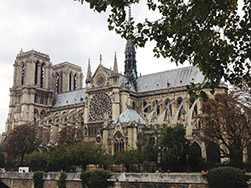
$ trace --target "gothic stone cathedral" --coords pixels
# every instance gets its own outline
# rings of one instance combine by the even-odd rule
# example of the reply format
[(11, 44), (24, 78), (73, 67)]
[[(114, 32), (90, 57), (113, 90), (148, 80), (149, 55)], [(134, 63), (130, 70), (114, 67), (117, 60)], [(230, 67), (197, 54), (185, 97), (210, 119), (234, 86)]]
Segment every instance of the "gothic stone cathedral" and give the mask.
[[(151, 126), (157, 124), (164, 124), (171, 126), (177, 123), (182, 123), (186, 128), (186, 134), (189, 139), (195, 139), (196, 144), (201, 148), (202, 157), (206, 158), (205, 152), (206, 148), (205, 144), (198, 141), (194, 135), (198, 134), (200, 126), (196, 116), (201, 113), (200, 109), (203, 102), (201, 99), (195, 99), (189, 96), (187, 92), (186, 86), (191, 82), (198, 84), (203, 82), (204, 78), (199, 69), (193, 66), (155, 73), (138, 77), (136, 62), (136, 52), (134, 47), (130, 41), (127, 41), (125, 52), (124, 70), (124, 74), (120, 74), (118, 71), (116, 55), (115, 56), (113, 69), (108, 69), (101, 63), (92, 75), (90, 61), (89, 63), (85, 81), (86, 85), (83, 89), (83, 75), (81, 67), (68, 62), (52, 65), (48, 55), (33, 50), (26, 52), (21, 51), (17, 56), (14, 65), (14, 76), (13, 85), (10, 89), (10, 101), (8, 118), (6, 124), (6, 129), (7, 135), (16, 126), (36, 120), (38, 126), (41, 126), (50, 132), (49, 144), (52, 146), (57, 144), (59, 133), (64, 126), (74, 126), (80, 128), (84, 141), (94, 141), (103, 144), (112, 155), (120, 150), (137, 149), (137, 134)], [(216, 92), (223, 92), (227, 89), (224, 85), (216, 90)], [(209, 91), (206, 90), (208, 97), (212, 97)]]

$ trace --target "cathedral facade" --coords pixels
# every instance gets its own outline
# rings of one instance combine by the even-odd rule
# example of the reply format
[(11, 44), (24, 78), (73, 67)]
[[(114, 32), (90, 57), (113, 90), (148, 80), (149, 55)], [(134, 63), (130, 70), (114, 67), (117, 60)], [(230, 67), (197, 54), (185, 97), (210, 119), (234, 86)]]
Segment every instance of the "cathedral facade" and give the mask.
[[(81, 67), (68, 62), (52, 65), (48, 55), (33, 50), (26, 52), (20, 52), (17, 56), (14, 65), (14, 74), (13, 85), (10, 91), (10, 102), (8, 118), (6, 124), (6, 132), (10, 133), (12, 129), (16, 126), (34, 121), (39, 125), (48, 130), (50, 134), (49, 145), (57, 145), (59, 134), (63, 127), (68, 126), (72, 126), (80, 129), (83, 141), (94, 141), (98, 143), (102, 143), (107, 149), (112, 154), (122, 150), (137, 149), (137, 134), (156, 124), (171, 126), (178, 123), (185, 125), (187, 138), (194, 140), (200, 149), (203, 157), (206, 158), (206, 148), (205, 144), (196, 139), (195, 135), (199, 133), (200, 125), (197, 116), (201, 113), (200, 109), (204, 101), (201, 99), (196, 99), (190, 96), (187, 92), (187, 85), (191, 83), (199, 84), (204, 81), (204, 77), (197, 67), (193, 66), (160, 72), (142, 76), (138, 76), (137, 70), (136, 53), (135, 49), (130, 40), (126, 43), (124, 67), (124, 74), (120, 74), (118, 70), (116, 54), (114, 58), (114, 64), (112, 69), (107, 69), (102, 62), (102, 57), (100, 57), (100, 63), (97, 69), (92, 73), (90, 61), (88, 64), (88, 68), (85, 81), (85, 87), (83, 87), (83, 75)], [(216, 93), (226, 92), (227, 87), (224, 85), (216, 89)], [(212, 97), (209, 90), (205, 90), (209, 98)]]

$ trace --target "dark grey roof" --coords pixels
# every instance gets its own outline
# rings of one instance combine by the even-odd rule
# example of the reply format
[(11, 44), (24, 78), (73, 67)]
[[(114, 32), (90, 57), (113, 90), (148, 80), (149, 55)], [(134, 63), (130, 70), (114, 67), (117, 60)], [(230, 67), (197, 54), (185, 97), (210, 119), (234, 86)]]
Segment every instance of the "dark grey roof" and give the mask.
[(122, 123), (126, 123), (135, 121), (136, 122), (142, 124), (146, 124), (142, 117), (138, 114), (135, 110), (127, 108), (127, 109), (124, 110), (119, 116), (116, 120), (114, 120), (112, 124), (114, 124), (118, 123), (118, 121)]
[(56, 95), (55, 100), (54, 98), (55, 102), (55, 103), (53, 107), (55, 108), (60, 107), (71, 105), (83, 103), (85, 102), (85, 93), (86, 89), (84, 88), (82, 89), (76, 90), (69, 92), (63, 93)]
[(202, 83), (204, 79), (204, 77), (198, 68), (193, 66), (188, 66), (190, 67), (187, 67), (161, 72), (156, 73), (142, 76), (137, 79), (137, 91), (140, 92), (144, 92), (158, 90), (171, 88), (180, 87), (188, 85), (192, 82), (196, 84), (198, 83)]
[(119, 74), (119, 86), (125, 85), (126, 86), (130, 88), (128, 89), (135, 92), (134, 86), (133, 86), (131, 82), (129, 82), (129, 80), (127, 76)]

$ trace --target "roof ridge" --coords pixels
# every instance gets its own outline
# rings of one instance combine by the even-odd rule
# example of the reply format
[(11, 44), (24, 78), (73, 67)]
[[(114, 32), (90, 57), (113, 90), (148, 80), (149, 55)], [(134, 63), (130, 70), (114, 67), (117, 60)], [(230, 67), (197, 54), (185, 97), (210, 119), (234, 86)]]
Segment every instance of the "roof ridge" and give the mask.
[(182, 67), (174, 69), (167, 70), (153, 73), (147, 74), (140, 77), (138, 77), (138, 79), (144, 77), (152, 75), (155, 75), (160, 73), (169, 72), (173, 71), (178, 70), (184, 69), (192, 67), (197, 67), (195, 66), (191, 66), (193, 65), (190, 66)]

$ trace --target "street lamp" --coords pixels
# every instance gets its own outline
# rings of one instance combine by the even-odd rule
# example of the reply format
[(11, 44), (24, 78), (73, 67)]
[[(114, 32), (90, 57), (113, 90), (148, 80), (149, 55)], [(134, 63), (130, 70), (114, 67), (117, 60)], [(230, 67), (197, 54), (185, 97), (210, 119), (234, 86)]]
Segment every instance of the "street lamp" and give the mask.
[(187, 153), (186, 157), (187, 167), (187, 173), (189, 173), (189, 155)]

